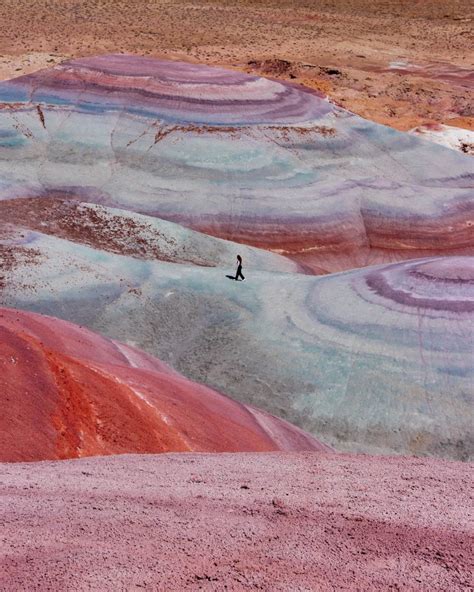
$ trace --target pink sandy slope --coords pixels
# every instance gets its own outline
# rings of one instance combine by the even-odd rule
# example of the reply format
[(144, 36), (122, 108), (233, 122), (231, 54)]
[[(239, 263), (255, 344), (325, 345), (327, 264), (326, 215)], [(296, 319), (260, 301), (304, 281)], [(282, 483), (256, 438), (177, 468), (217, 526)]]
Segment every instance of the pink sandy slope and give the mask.
[(0, 307), (0, 462), (51, 460), (133, 452), (146, 453), (194, 451), (221, 452), (285, 450), (325, 450), (324, 446), (303, 431), (262, 411), (236, 402), (209, 388), (186, 379), (155, 358), (128, 346), (109, 340), (81, 327), (49, 317)]
[(472, 464), (426, 459), (309, 453), (185, 454), (107, 456), (69, 461), (0, 465), (0, 590), (5, 591), (119, 591), (142, 590), (171, 592), (192, 590), (277, 592), (406, 590), (455, 592), (472, 590), (474, 528), (472, 513)]

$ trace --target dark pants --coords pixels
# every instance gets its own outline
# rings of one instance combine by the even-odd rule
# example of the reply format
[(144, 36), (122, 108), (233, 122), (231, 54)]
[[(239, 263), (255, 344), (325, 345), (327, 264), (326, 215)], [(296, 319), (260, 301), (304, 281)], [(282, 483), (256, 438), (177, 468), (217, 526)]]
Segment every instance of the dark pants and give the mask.
[(236, 282), (240, 277), (243, 281), (245, 278), (242, 273), (242, 266), (239, 265), (237, 269), (237, 270), (235, 278)]

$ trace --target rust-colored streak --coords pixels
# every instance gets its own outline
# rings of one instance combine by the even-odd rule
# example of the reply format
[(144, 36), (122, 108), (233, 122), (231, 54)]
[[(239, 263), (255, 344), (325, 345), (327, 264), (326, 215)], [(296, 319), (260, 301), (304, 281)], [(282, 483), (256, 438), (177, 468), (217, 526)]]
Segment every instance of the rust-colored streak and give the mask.
[[(196, 384), (173, 372), (158, 360), (122, 344), (118, 344), (64, 321), (11, 309), (0, 308), (0, 462), (30, 461), (78, 458), (86, 456), (128, 453), (152, 453), (194, 451), (213, 452), (268, 451), (281, 449), (282, 437), (289, 450), (327, 450), (320, 443), (298, 429), (270, 416), (265, 416), (265, 429), (256, 418), (258, 413), (202, 385)], [(274, 433), (281, 434), (276, 441)]]
[(41, 123), (43, 128), (46, 129), (45, 119), (44, 114), (40, 105), (36, 105), (36, 109)]
[(184, 451), (190, 449), (177, 434), (162, 420), (156, 410), (138, 398), (136, 394), (127, 386), (122, 384), (113, 376), (109, 377), (75, 360), (50, 352), (46, 352), (48, 364), (58, 390), (57, 406), (51, 420), (57, 433), (56, 446), (56, 454), (58, 458), (73, 458), (85, 456), (114, 454), (127, 452), (146, 453), (158, 453), (170, 451)]

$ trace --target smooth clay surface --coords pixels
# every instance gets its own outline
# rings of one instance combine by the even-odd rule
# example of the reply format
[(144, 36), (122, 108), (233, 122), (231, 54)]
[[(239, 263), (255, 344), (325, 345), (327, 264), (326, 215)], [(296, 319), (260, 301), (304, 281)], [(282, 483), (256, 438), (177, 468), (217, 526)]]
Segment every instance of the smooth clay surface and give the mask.
[(229, 268), (192, 266), (118, 255), (32, 231), (18, 232), (4, 241), (5, 252), (11, 255), (0, 292), (4, 305), (60, 316), (155, 355), (184, 375), (299, 425), (330, 445), (345, 450), (438, 455), (466, 460), (472, 456), (474, 257), (437, 257), (373, 267), (323, 277), (248, 269), (245, 283), (226, 279)]
[[(471, 157), (363, 119), (335, 105), (322, 93), (290, 83), (215, 67), (115, 54), (74, 60), (0, 84), (0, 304), (60, 317), (154, 354), (183, 375), (295, 423), (337, 450), (428, 455), (466, 460), (472, 457), (474, 249), (474, 171)], [(245, 282), (234, 282), (236, 254), (243, 256)]]
[(187, 380), (156, 359), (126, 345), (108, 340), (72, 324), (43, 316), (0, 307), (0, 395), (2, 410), (0, 421), (0, 461), (33, 461), (136, 452), (146, 453), (203, 451), (218, 452), (285, 450), (328, 450), (315, 440), (295, 427), (256, 409), (242, 405), (210, 389)]
[(110, 55), (72, 61), (0, 84), (0, 199), (36, 197), (72, 199), (119, 208), (173, 222), (212, 236), (267, 249), (286, 255), (313, 273), (335, 272), (367, 265), (437, 254), (474, 254), (474, 235), (472, 231), (474, 171), (471, 157), (367, 121), (331, 103), (324, 95), (308, 88), (224, 69), (121, 55)]

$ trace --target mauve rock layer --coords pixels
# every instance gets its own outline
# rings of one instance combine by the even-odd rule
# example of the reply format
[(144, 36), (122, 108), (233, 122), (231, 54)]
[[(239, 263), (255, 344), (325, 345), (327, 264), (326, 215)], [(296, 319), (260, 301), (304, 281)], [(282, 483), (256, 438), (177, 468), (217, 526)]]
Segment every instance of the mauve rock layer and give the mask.
[(474, 525), (472, 511), (472, 472), (465, 464), (428, 459), (367, 457), (312, 453), (300, 454), (269, 453), (265, 454), (199, 454), (125, 456), (30, 464), (0, 465), (0, 521), (3, 529), (0, 539), (0, 588), (6, 592), (28, 591), (115, 592), (119, 590), (214, 591), (218, 590), (279, 592), (314, 591), (373, 591), (401, 590), (423, 592), (466, 592), (473, 588), (473, 565)]
[(294, 427), (263, 412), (241, 405), (210, 389), (189, 381), (152, 357), (126, 345), (107, 340), (84, 329), (63, 321), (16, 310), (0, 308), (0, 399), (2, 410), (0, 418), (0, 461), (27, 461), (74, 458), (83, 456), (116, 454), (129, 452), (210, 451), (325, 450), (324, 446)]
[(10, 257), (8, 267), (0, 284), (0, 303), (62, 317), (151, 352), (189, 378), (202, 382), (243, 402), (253, 404), (302, 427), (330, 445), (343, 450), (437, 455), (466, 460), (473, 456), (474, 448), (472, 439), (474, 382), (474, 257), (433, 257), (320, 277), (252, 269), (244, 284), (227, 280), (225, 267), (208, 268), (126, 257), (31, 231), (12, 230), (0, 245)]
[(449, 63), (435, 62), (419, 64), (412, 63), (402, 60), (390, 62), (388, 71), (396, 71), (406, 75), (413, 75), (417, 77), (443, 81), (454, 86), (459, 86), (474, 89), (474, 71), (470, 68), (465, 68)]
[(0, 199), (60, 195), (126, 209), (183, 224), (203, 233), (288, 254), (318, 274), (431, 254), (474, 254), (474, 172), (472, 159), (365, 120), (335, 106), (322, 96), (299, 87), (223, 69), (119, 55), (77, 60), (0, 84)]

